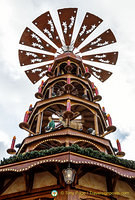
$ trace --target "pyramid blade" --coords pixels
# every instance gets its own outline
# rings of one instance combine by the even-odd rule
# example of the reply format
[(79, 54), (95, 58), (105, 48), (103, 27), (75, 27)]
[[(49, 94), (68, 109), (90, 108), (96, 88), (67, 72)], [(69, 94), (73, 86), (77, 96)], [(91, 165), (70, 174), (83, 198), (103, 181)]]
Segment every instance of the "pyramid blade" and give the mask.
[(71, 42), (73, 31), (76, 18), (77, 12), (77, 8), (65, 8), (63, 9), (59, 9), (58, 12), (59, 17), (62, 29), (63, 35), (64, 35), (65, 43), (68, 47), (71, 43)]
[(35, 84), (37, 82), (46, 75), (46, 71), (48, 70), (48, 66), (53, 64), (51, 63), (52, 64), (41, 66), (42, 67), (33, 68), (29, 70), (26, 70), (25, 72), (31, 82)]
[(23, 66), (32, 64), (39, 63), (47, 61), (54, 60), (54, 56), (50, 55), (37, 53), (28, 51), (20, 50), (19, 51), (19, 55), (20, 65)]
[(96, 16), (92, 14), (87, 12), (85, 16), (82, 24), (76, 39), (74, 46), (75, 47), (77, 48), (93, 31), (101, 24), (103, 20)]
[(49, 44), (49, 43), (44, 40), (34, 32), (30, 29), (27, 26), (22, 35), (19, 43), (23, 45), (29, 46), (35, 48), (42, 50), (48, 51), (49, 52), (56, 53), (56, 49)]
[(115, 65), (117, 61), (118, 56), (118, 52), (110, 52), (108, 53), (95, 54), (91, 55), (82, 56), (82, 59), (91, 61), (98, 62), (106, 64), (110, 64)]
[(88, 67), (90, 74), (91, 74), (96, 78), (100, 80), (102, 82), (103, 82), (109, 78), (112, 74), (112, 72), (104, 70), (100, 68), (98, 68), (94, 66), (86, 64), (83, 65), (86, 67)]
[(33, 21), (33, 24), (42, 32), (46, 35), (46, 37), (50, 39), (54, 44), (60, 48), (62, 47), (62, 42), (61, 44), (60, 38), (58, 34), (52, 18), (49, 11), (41, 15)]
[(97, 37), (85, 46), (82, 48), (80, 50), (81, 53), (92, 50), (93, 49), (94, 49), (105, 46), (111, 44), (115, 43), (116, 41), (115, 37), (111, 30), (109, 29)]

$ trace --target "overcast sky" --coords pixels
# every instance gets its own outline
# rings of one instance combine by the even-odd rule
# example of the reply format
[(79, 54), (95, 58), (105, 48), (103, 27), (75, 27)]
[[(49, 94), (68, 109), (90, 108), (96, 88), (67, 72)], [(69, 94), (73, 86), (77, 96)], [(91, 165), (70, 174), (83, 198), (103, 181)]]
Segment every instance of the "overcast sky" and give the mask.
[[(89, 12), (96, 15), (105, 21), (97, 31), (101, 33), (110, 28), (113, 32), (117, 40), (117, 44), (105, 48), (105, 50), (116, 50), (120, 52), (116, 66), (109, 66), (105, 65), (103, 68), (113, 72), (113, 74), (106, 82), (102, 83), (96, 79), (92, 79), (98, 87), (100, 94), (103, 100), (100, 103), (112, 117), (113, 123), (117, 128), (116, 132), (110, 134), (107, 138), (111, 139), (114, 147), (116, 147), (116, 139), (118, 138), (121, 143), (122, 149), (126, 154), (125, 158), (135, 160), (135, 156), (134, 152), (135, 148), (134, 141), (135, 143), (135, 124), (134, 120), (135, 110), (135, 34), (135, 26), (134, 22), (135, 16), (135, 0), (53, 0), (0, 0), (0, 71), (0, 147), (0, 159), (10, 156), (6, 152), (7, 148), (9, 148), (14, 134), (17, 138), (16, 143), (20, 143), (28, 135), (25, 131), (20, 129), (18, 125), (23, 119), (25, 111), (26, 111), (32, 102), (33, 106), (36, 101), (34, 95), (40, 83), (34, 85), (29, 81), (24, 72), (23, 67), (20, 67), (18, 59), (19, 40), (26, 26), (32, 27), (32, 21), (46, 11), (50, 11), (55, 22), (56, 20), (57, 9), (68, 7), (74, 7), (78, 8), (78, 24), (83, 18), (86, 12)], [(102, 67), (99, 63), (96, 67)], [(76, 26), (76, 29), (81, 27)]]

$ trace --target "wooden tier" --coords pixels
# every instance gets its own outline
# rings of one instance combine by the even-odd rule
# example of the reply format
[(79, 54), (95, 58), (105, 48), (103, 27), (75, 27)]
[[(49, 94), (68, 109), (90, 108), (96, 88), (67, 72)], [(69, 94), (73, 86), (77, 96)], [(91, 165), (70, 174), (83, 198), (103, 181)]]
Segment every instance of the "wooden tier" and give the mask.
[(91, 147), (92, 149), (96, 150), (110, 154), (114, 155), (113, 147), (112, 146), (109, 140), (94, 135), (83, 133), (85, 132), (74, 130), (76, 129), (68, 128), (62, 128), (64, 129), (57, 130), (50, 132), (42, 134), (40, 134), (30, 137), (25, 138), (17, 154), (35, 150), (39, 150), (48, 149), (52, 147), (63, 146), (68, 146), (72, 144), (78, 144), (80, 147), (85, 148)]
[[(122, 191), (127, 192), (125, 196), (129, 199), (134, 199), (134, 195), (135, 189), (134, 185), (135, 181), (135, 170), (124, 167), (97, 159), (90, 157), (71, 152), (66, 152), (53, 155), (45, 156), (15, 163), (2, 166), (0, 166), (0, 176), (4, 177), (0, 181), (1, 186), (0, 197), (1, 200), (8, 199), (14, 200), (23, 199), (27, 200), (30, 199), (37, 200), (41, 200), (52, 199), (51, 192), (55, 189), (59, 194), (54, 198), (57, 200), (68, 200), (69, 198), (72, 200), (76, 198), (77, 200), (82, 199), (88, 199), (90, 198), (95, 199), (110, 200), (109, 191), (113, 192), (113, 199), (117, 199), (121, 200), (125, 199), (120, 189), (122, 185)], [(72, 185), (66, 185), (63, 178), (62, 170), (67, 168), (69, 162), (72, 169), (76, 170), (76, 175)]]
[(54, 71), (57, 65), (63, 62), (70, 60), (72, 62), (76, 62), (74, 63), (78, 64), (84, 74), (85, 70), (84, 65), (83, 65), (81, 57), (74, 54), (70, 52), (65, 52), (65, 53), (58, 56), (54, 59), (54, 63), (52, 67), (52, 73)]
[[(99, 104), (94, 103), (84, 99), (83, 100), (75, 96), (69, 94), (65, 94), (65, 95), (48, 99), (43, 100), (36, 103), (35, 108), (34, 106), (33, 111), (31, 114), (28, 122), (29, 124), (30, 129), (28, 129), (36, 134), (40, 133), (44, 133), (44, 129), (48, 122), (48, 117), (53, 115), (53, 114), (57, 115), (58, 119), (61, 115), (66, 121), (64, 113), (66, 110), (66, 106), (68, 98), (69, 99), (71, 100), (71, 111), (74, 113), (73, 118), (69, 119), (72, 121), (76, 120), (80, 115), (83, 126), (83, 131), (86, 132), (88, 128), (93, 128), (94, 131), (95, 129), (95, 135), (104, 135), (102, 134), (106, 131), (107, 125), (107, 124), (104, 117), (100, 107)], [(41, 114), (43, 118), (42, 122), (42, 127), (40, 126), (41, 120)]]
[[(91, 101), (93, 101), (93, 98), (94, 94), (91, 87), (90, 81), (80, 77), (74, 76), (76, 75), (68, 74), (64, 74), (51, 78), (47, 79), (44, 85), (45, 85), (42, 91), (43, 97), (43, 99), (51, 98), (52, 96), (52, 91), (55, 92), (56, 96), (60, 96), (67, 93), (70, 93), (81, 98), (83, 98), (83, 97), (85, 90), (88, 91), (87, 94), (87, 98)], [(67, 84), (67, 78), (69, 78), (70, 76), (71, 82), (70, 84)]]

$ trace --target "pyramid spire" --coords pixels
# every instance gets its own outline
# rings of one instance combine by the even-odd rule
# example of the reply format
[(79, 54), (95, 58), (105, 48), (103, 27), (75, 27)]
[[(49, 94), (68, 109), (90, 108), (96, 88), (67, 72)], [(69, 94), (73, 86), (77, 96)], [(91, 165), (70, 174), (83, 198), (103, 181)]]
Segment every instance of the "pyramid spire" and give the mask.
[[(95, 83), (91, 79), (92, 75), (102, 82), (104, 82), (111, 76), (112, 72), (96, 67), (96, 64), (101, 63), (105, 68), (108, 64), (115, 65), (117, 61), (118, 52), (108, 52), (93, 54), (89, 53), (94, 49), (116, 43), (114, 33), (109, 29), (105, 31), (87, 44), (83, 46), (83, 41), (101, 24), (102, 19), (92, 14), (87, 12), (79, 29), (78, 34), (75, 40), (72, 38), (77, 16), (77, 8), (66, 8), (58, 10), (58, 14), (64, 38), (63, 42), (57, 28), (49, 11), (36, 18), (33, 23), (45, 36), (46, 40), (43, 39), (31, 29), (27, 27), (24, 31), (20, 40), (20, 44), (26, 47), (32, 47), (34, 51), (19, 50), (19, 58), (21, 66), (29, 67), (25, 72), (30, 81), (34, 84), (39, 81), (39, 85), (35, 94), (37, 102), (33, 105), (28, 106), (23, 119), (18, 126), (28, 132), (28, 135), (21, 144), (17, 145), (18, 151), (14, 151), (15, 138), (13, 138), (11, 146), (7, 153), (15, 153), (15, 156), (3, 161), (0, 167), (0, 174), (5, 180), (1, 179), (0, 184), (2, 187), (1, 194), (4, 196), (0, 199), (11, 199), (60, 200), (101, 199), (105, 200), (114, 199), (126, 199), (121, 192), (121, 185), (129, 194), (129, 199), (134, 199), (135, 183), (135, 163), (119, 158), (126, 154), (122, 152), (119, 140), (117, 140), (117, 149), (112, 146), (111, 141), (105, 138), (105, 136), (117, 130), (110, 115), (105, 107), (101, 107), (100, 102), (102, 98), (101, 94)], [(42, 53), (36, 50), (41, 49)], [(93, 65), (89, 64), (93, 61)]]

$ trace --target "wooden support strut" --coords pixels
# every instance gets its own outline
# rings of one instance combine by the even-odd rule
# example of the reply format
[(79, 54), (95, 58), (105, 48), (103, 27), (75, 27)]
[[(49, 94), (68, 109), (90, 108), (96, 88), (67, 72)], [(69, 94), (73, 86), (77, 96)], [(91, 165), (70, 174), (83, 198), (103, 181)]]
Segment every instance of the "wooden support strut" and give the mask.
[(0, 178), (0, 192), (2, 187), (3, 189), (5, 179), (2, 175)]
[(116, 184), (119, 178), (119, 175), (115, 175), (114, 179), (112, 183), (112, 192), (116, 191), (115, 190)]
[(52, 96), (52, 87), (50, 87), (49, 90), (49, 98), (53, 97)]
[(114, 179), (113, 177), (112, 179), (112, 175), (110, 172), (106, 177), (107, 193), (108, 192), (114, 192), (115, 191), (115, 187), (117, 182), (119, 178), (119, 175), (115, 175)]
[(111, 130), (107, 132), (102, 134), (101, 137), (104, 137), (112, 132), (112, 130)]
[(57, 76), (59, 76), (60, 68), (58, 65), (57, 70)]
[(75, 176), (74, 183), (73, 181), (72, 186), (75, 186), (77, 184), (78, 180), (78, 176), (82, 169), (82, 166), (80, 166), (77, 171)]
[(14, 176), (1, 188), (0, 189), (0, 195), (5, 191), (6, 191), (7, 188), (14, 182), (17, 177), (18, 176)]
[(88, 89), (84, 88), (84, 95), (87, 95), (87, 90)]
[(42, 117), (42, 113), (40, 112), (38, 115), (37, 123), (36, 130), (36, 134), (39, 134), (41, 130), (41, 123), (42, 119), (41, 121)]
[(77, 66), (77, 77), (79, 74), (79, 66)]
[(28, 133), (29, 131), (29, 136), (30, 136), (32, 135), (30, 134), (35, 135), (37, 134), (27, 128), (23, 127), (23, 129), (27, 131)]
[(100, 135), (99, 134), (98, 123), (97, 115), (95, 113), (94, 118), (95, 131), (96, 136)]
[(23, 173), (24, 178), (26, 187), (26, 192), (30, 192), (31, 191), (33, 187), (34, 175), (34, 174), (30, 172), (31, 173), (25, 173), (27, 172)]
[(113, 190), (112, 177), (110, 173), (108, 174), (107, 174), (106, 178), (107, 192), (113, 192)]
[(58, 165), (56, 165), (56, 172), (58, 175), (59, 184), (63, 187), (65, 187), (65, 182), (64, 182), (62, 173)]

